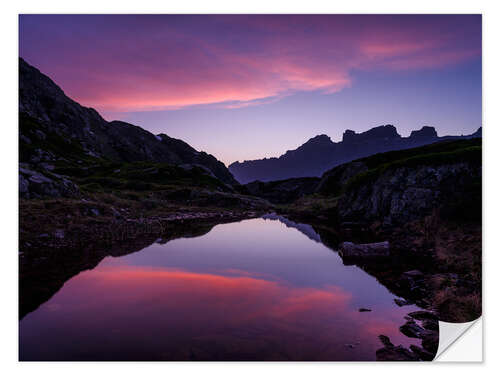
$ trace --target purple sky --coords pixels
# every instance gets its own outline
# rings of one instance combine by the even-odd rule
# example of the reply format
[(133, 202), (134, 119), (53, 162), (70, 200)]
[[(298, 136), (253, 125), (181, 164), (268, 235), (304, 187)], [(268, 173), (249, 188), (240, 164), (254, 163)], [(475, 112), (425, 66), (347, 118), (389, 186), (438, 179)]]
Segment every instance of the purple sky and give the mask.
[(375, 126), (390, 123), (396, 125), (403, 136), (425, 124), (435, 126), (440, 135), (473, 133), (481, 124), (481, 15), (256, 15), (20, 15), (20, 56), (49, 76), (71, 97), (86, 106), (94, 107), (108, 120), (121, 119), (141, 126), (156, 134), (161, 132), (186, 141), (196, 148), (213, 154), (227, 164), (239, 160), (276, 156), (303, 143), (309, 138), (322, 133), (328, 134), (334, 141), (340, 140), (344, 129), (363, 131)]

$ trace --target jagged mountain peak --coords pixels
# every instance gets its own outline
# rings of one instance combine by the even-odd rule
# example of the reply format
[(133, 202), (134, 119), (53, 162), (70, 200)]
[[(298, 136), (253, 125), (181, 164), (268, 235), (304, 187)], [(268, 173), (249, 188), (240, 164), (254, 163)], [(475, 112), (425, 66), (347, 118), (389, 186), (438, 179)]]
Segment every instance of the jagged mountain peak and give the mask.
[(371, 129), (367, 131), (361, 133), (357, 133), (352, 130), (347, 130), (344, 132), (342, 141), (351, 143), (358, 142), (369, 141), (378, 139), (393, 138), (401, 138), (394, 125), (387, 124), (387, 125), (378, 126)]
[(278, 158), (254, 160), (230, 164), (229, 169), (240, 183), (247, 183), (257, 180), (264, 181), (283, 180), (298, 177), (319, 177), (326, 171), (340, 164), (377, 153), (416, 147), (442, 140), (449, 140), (463, 138), (481, 137), (481, 128), (473, 134), (461, 137), (457, 136), (438, 137), (435, 128), (430, 126), (424, 126), (419, 130), (413, 131), (409, 137), (402, 137), (394, 125), (389, 124), (375, 127), (359, 134), (352, 130), (346, 130), (343, 134), (342, 142), (335, 143), (325, 134), (319, 135), (310, 139), (295, 150), (290, 150)]
[(332, 143), (331, 139), (328, 135), (324, 134), (319, 134), (321, 135), (318, 135), (309, 139), (306, 143), (311, 144), (323, 144), (327, 143), (328, 144)]
[(289, 150), (285, 155), (293, 154), (301, 150), (310, 150), (307, 152), (324, 152), (334, 145), (330, 137), (324, 134), (322, 134), (311, 138), (295, 150)]
[(411, 132), (410, 137), (430, 137), (430, 138), (439, 136), (438, 135), (437, 132), (435, 128), (431, 126), (424, 126), (419, 130), (415, 130)]

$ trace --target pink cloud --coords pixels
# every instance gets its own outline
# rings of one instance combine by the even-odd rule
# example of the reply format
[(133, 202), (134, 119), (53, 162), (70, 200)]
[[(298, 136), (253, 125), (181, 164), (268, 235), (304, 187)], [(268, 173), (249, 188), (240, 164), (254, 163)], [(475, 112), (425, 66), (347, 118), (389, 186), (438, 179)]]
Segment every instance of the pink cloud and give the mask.
[[(227, 108), (236, 108), (273, 102), (296, 92), (319, 91), (326, 94), (338, 92), (352, 85), (353, 71), (361, 69), (365, 71), (378, 70), (395, 71), (441, 68), (479, 57), (481, 53), (480, 36), (470, 32), (474, 26), (464, 25), (461, 18), (429, 16), (237, 16), (185, 17), (173, 22), (172, 18), (156, 18), (148, 22), (140, 17), (132, 18), (113, 18), (98, 37), (85, 35), (78, 38), (59, 34), (51, 46), (63, 57), (57, 63), (47, 64), (48, 72), (77, 101), (105, 112), (140, 111), (175, 109), (198, 105), (215, 105)], [(79, 48), (68, 48), (68, 44), (76, 44)]]

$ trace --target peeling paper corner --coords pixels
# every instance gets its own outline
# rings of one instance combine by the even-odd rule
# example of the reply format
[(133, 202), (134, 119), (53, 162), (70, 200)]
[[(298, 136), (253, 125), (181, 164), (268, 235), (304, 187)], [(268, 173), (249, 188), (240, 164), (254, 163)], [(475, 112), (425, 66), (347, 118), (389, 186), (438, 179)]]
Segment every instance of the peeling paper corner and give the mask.
[(483, 351), (482, 316), (476, 320), (464, 323), (451, 323), (439, 321), (439, 347), (434, 361), (439, 362), (483, 362)]

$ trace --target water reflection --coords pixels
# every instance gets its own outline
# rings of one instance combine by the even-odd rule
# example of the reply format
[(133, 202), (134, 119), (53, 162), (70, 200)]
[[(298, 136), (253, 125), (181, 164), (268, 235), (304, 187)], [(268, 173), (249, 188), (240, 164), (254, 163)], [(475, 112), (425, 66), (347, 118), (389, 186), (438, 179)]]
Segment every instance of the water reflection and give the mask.
[[(278, 221), (254, 219), (236, 223), (220, 225), (204, 236), (154, 244), (139, 252), (118, 258), (108, 257), (93, 270), (83, 272), (68, 281), (60, 291), (38, 309), (25, 317), (20, 324), (20, 358), (28, 360), (373, 360), (380, 345), (377, 336), (384, 333), (396, 344), (407, 345), (418, 342), (401, 334), (399, 328), (411, 307), (399, 307), (394, 304), (392, 295), (372, 277), (354, 266), (344, 266), (339, 256), (320, 243), (312, 241), (302, 233)], [(359, 307), (369, 307), (373, 312), (359, 313)]]

